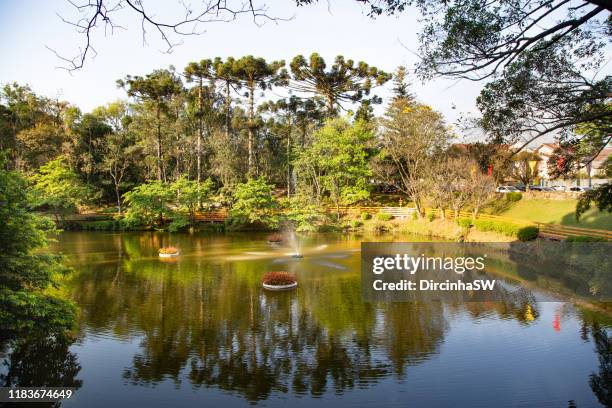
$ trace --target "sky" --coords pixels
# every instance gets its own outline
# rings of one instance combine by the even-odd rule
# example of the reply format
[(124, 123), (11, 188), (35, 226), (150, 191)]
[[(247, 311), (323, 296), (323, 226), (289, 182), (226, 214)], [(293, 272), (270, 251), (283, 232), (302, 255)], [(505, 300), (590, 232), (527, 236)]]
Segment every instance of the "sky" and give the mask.
[[(288, 20), (256, 25), (248, 16), (229, 23), (215, 23), (207, 25), (202, 35), (173, 38), (182, 42), (171, 54), (165, 53), (164, 45), (151, 29), (147, 35), (147, 44), (143, 45), (142, 32), (137, 18), (126, 10), (117, 15), (117, 23), (127, 28), (115, 30), (112, 34), (99, 29), (92, 40), (98, 55), (88, 59), (82, 69), (71, 72), (58, 68), (64, 63), (46, 47), (53, 49), (64, 56), (75, 56), (84, 39), (72, 26), (63, 22), (60, 16), (73, 21), (78, 15), (74, 7), (66, 0), (0, 0), (0, 84), (15, 82), (30, 85), (35, 92), (50, 97), (66, 100), (86, 111), (120, 98), (126, 98), (125, 91), (116, 87), (116, 80), (129, 75), (144, 75), (156, 69), (174, 65), (180, 72), (189, 62), (206, 58), (253, 55), (272, 60), (283, 59), (288, 62), (297, 54), (308, 55), (315, 51), (331, 62), (338, 53), (356, 61), (361, 60), (391, 73), (398, 65), (405, 65), (412, 71), (418, 58), (413, 53), (418, 50), (417, 34), (419, 30), (418, 15), (414, 9), (409, 9), (397, 17), (382, 16), (374, 20), (366, 16), (364, 10), (352, 0), (321, 1), (315, 5), (299, 8), (294, 7), (291, 1), (267, 0), (270, 15)], [(466, 81), (434, 80), (424, 83), (412, 77), (412, 90), (420, 100), (443, 113), (448, 123), (453, 125), (460, 116), (476, 114), (475, 100), (483, 84)], [(156, 15), (172, 17), (182, 6), (174, 0), (159, 1), (148, 0), (143, 3)], [(382, 89), (377, 89), (376, 95), (389, 96), (390, 83)], [(287, 96), (283, 91), (277, 91), (278, 96)], [(190, 0), (195, 7), (200, 0)], [(383, 107), (377, 107), (377, 113), (381, 113)]]

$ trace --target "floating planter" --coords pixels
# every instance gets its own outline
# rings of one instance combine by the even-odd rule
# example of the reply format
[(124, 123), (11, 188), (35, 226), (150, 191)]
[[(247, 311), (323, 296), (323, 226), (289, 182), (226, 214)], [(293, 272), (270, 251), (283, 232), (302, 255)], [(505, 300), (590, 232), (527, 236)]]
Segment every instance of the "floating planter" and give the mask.
[(273, 291), (279, 291), (290, 290), (296, 288), (298, 284), (296, 278), (291, 274), (287, 272), (269, 272), (264, 275), (262, 280), (262, 284), (265, 289)]
[(272, 234), (267, 237), (267, 242), (271, 244), (278, 244), (282, 242), (283, 240), (283, 236), (280, 234)]
[(162, 258), (169, 258), (178, 256), (180, 253), (177, 247), (164, 247), (159, 249), (159, 257)]

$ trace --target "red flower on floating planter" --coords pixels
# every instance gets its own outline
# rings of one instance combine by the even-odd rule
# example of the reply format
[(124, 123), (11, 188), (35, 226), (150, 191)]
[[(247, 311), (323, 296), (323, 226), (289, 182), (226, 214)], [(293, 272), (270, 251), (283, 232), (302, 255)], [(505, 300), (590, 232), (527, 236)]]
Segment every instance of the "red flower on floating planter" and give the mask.
[(276, 286), (289, 285), (296, 283), (297, 281), (294, 275), (288, 272), (280, 271), (278, 272), (269, 272), (264, 275), (262, 279), (262, 282), (267, 285), (272, 285)]

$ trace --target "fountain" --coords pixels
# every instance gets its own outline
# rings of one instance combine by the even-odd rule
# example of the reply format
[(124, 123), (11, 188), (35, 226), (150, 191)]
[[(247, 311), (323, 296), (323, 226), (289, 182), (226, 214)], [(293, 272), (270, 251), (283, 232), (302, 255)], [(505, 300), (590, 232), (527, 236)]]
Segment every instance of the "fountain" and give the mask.
[(303, 258), (303, 255), (301, 253), (301, 246), (298, 240), (294, 229), (289, 229), (287, 232), (287, 240), (289, 244), (293, 250), (292, 258), (299, 259)]

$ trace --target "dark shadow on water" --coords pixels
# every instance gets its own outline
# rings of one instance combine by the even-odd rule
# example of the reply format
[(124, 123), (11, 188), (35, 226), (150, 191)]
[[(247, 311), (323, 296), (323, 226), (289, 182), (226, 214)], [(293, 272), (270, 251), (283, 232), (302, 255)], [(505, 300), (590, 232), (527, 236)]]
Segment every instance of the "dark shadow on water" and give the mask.
[[(31, 335), (20, 339), (6, 339), (0, 343), (0, 357), (1, 361), (0, 376), (0, 386), (5, 387), (65, 387), (80, 388), (83, 382), (76, 378), (81, 369), (76, 354), (68, 350), (73, 341), (66, 337), (59, 337), (39, 335)], [(31, 405), (37, 407), (61, 407), (61, 402), (56, 403), (36, 403)], [(25, 408), (28, 404), (18, 403), (12, 406)]]

